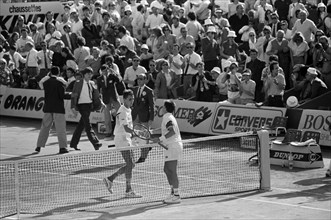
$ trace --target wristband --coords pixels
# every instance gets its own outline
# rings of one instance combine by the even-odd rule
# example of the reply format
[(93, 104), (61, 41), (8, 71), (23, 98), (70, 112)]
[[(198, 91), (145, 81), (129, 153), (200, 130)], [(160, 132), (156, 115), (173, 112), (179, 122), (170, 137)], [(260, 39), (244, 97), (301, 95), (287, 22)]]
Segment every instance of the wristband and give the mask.
[(162, 136), (158, 139), (162, 142), (166, 140), (165, 136)]

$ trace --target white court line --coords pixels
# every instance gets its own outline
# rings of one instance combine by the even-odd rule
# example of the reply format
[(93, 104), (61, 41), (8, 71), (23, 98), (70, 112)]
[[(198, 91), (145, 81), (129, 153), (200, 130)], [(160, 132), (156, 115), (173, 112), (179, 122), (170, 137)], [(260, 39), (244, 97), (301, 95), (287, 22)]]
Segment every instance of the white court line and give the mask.
[(272, 187), (271, 189), (283, 190), (284, 191), (295, 192), (307, 194), (314, 195), (322, 196), (331, 197), (331, 192), (330, 195), (326, 195), (321, 193), (315, 193), (307, 192), (303, 192), (300, 190), (292, 189), (288, 189), (282, 188)]
[(293, 207), (303, 208), (306, 209), (317, 210), (322, 211), (331, 212), (331, 210), (329, 209), (318, 208), (306, 206), (300, 205), (291, 204), (279, 202), (269, 201), (257, 199), (253, 199), (245, 198), (234, 196), (230, 196), (228, 197), (232, 197), (243, 200), (259, 202), (263, 203), (267, 203), (279, 205)]
[(4, 154), (0, 154), (1, 155), (3, 155), (7, 157), (16, 157), (20, 155), (16, 155)]

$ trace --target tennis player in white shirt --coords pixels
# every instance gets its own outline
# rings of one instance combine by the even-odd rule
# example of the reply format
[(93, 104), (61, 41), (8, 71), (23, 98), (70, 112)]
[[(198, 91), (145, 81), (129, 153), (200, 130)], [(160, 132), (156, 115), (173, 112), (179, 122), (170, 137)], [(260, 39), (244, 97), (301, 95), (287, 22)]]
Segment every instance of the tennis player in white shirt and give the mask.
[[(167, 204), (171, 204), (180, 203), (181, 199), (179, 195), (179, 182), (177, 172), (178, 161), (180, 160), (182, 156), (183, 146), (179, 128), (176, 120), (173, 114), (175, 111), (175, 103), (170, 100), (166, 100), (162, 108), (163, 116), (161, 126), (161, 130), (162, 136), (159, 138), (160, 144), (166, 146), (168, 149), (164, 153), (164, 157), (165, 161), (164, 166), (164, 171), (167, 177), (168, 182), (171, 188), (170, 196), (166, 198), (163, 202)], [(156, 129), (151, 132), (154, 133), (157, 129)]]
[[(131, 113), (131, 108), (133, 104), (134, 100), (134, 95), (132, 90), (125, 90), (123, 94), (123, 100), (124, 104), (121, 106), (117, 112), (116, 119), (116, 123), (114, 133), (115, 137), (114, 140), (116, 148), (127, 147), (132, 146), (132, 142), (131, 138), (133, 134), (133, 125)], [(134, 154), (132, 150), (123, 150), (121, 152), (122, 156), (126, 163), (126, 164), (110, 176), (103, 179), (104, 182), (109, 192), (114, 193), (112, 188), (114, 180), (120, 175), (125, 174), (126, 180), (126, 192), (125, 197), (130, 198), (141, 198), (142, 196), (134, 192), (131, 187), (132, 171), (135, 166)]]

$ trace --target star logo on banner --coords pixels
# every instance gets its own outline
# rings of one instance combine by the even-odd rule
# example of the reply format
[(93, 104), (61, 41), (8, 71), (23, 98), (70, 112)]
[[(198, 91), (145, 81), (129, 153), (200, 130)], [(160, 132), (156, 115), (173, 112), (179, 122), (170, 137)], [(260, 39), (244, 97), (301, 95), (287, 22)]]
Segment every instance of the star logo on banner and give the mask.
[(226, 128), (228, 119), (230, 115), (230, 110), (222, 109), (221, 108), (218, 112), (217, 117), (214, 128), (218, 130), (225, 130)]

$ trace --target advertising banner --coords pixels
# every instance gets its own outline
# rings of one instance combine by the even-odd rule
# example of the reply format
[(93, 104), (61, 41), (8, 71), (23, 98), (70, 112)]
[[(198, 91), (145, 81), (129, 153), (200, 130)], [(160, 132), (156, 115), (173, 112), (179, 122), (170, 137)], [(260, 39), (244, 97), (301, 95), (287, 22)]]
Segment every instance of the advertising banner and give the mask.
[[(0, 108), (0, 114), (6, 116), (13, 116), (29, 118), (37, 118), (42, 119), (43, 117), (44, 95), (44, 91), (40, 90), (18, 89), (6, 88), (8, 89), (1, 89), (1, 95), (2, 95)], [(78, 122), (80, 118), (79, 114), (75, 117), (72, 113), (70, 106), (70, 100), (65, 100), (65, 105), (66, 117), (67, 121), (74, 122)], [(90, 118), (92, 124), (99, 122), (104, 121), (104, 114), (101, 112), (92, 112)], [(2, 94), (2, 91), (5, 91), (3, 95)]]
[[(179, 127), (182, 132), (187, 132), (204, 134), (208, 134), (212, 120), (214, 116), (215, 110), (217, 103), (197, 102), (193, 101), (177, 100), (173, 100), (176, 104), (176, 109), (174, 115), (177, 120)], [(162, 118), (162, 112), (161, 110), (165, 100), (157, 99), (155, 103), (155, 114), (154, 120), (152, 126), (154, 128), (158, 128), (161, 126)]]
[(322, 145), (331, 147), (331, 111), (327, 111), (327, 110), (323, 111), (319, 110), (308, 110), (304, 109), (302, 113), (302, 114), (298, 128), (302, 130), (303, 132), (308, 130), (311, 131), (320, 131), (321, 133), (320, 140), (319, 144)]
[(17, 20), (20, 15), (24, 17), (24, 23), (27, 24), (30, 22), (36, 23), (39, 22), (45, 23), (46, 12), (51, 11), (54, 13), (54, 19), (60, 18), (60, 14), (64, 12), (64, 8), (63, 4), (59, 1), (50, 1), (48, 2), (39, 2), (17, 3), (7, 3), (1, 2), (0, 13), (0, 30), (8, 30), (8, 32), (12, 33), (13, 29), (17, 24)]
[(212, 121), (211, 128), (211, 134), (218, 134), (229, 133), (244, 132), (253, 131), (260, 128), (264, 126), (270, 126), (276, 116), (285, 116), (286, 108), (276, 108), (266, 107), (258, 108), (254, 106), (240, 105), (226, 105), (218, 104), (215, 111), (214, 117)]

